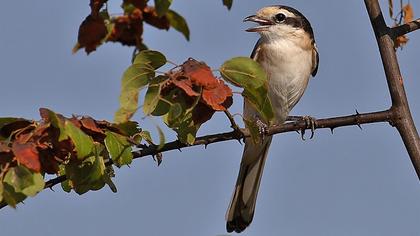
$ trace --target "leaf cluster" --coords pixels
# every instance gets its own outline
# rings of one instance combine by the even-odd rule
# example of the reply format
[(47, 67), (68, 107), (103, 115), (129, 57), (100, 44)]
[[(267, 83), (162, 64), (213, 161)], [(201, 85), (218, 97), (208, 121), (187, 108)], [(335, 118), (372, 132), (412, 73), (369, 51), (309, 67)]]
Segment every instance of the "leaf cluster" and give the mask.
[(123, 0), (121, 6), (124, 13), (121, 15), (111, 17), (106, 6), (108, 0), (90, 0), (90, 4), (91, 12), (80, 25), (79, 29), (77, 42), (72, 51), (75, 52), (82, 48), (88, 53), (95, 51), (97, 47), (106, 42), (117, 42), (123, 45), (132, 46), (139, 50), (143, 50), (147, 48), (142, 39), (144, 22), (158, 29), (165, 30), (172, 28), (180, 32), (189, 40), (190, 34), (188, 26), (184, 18), (179, 14), (169, 8), (173, 0), (154, 0), (154, 6), (148, 5), (148, 0)]
[(152, 143), (149, 133), (138, 128), (137, 123), (132, 121), (119, 124), (112, 124), (106, 121), (98, 121), (88, 116), (67, 118), (48, 109), (40, 108), (41, 121), (33, 121), (20, 118), (0, 118), (0, 200), (14, 207), (19, 202), (23, 201), (26, 197), (35, 195), (44, 188), (44, 178), (47, 174), (60, 175), (65, 175), (68, 179), (61, 185), (65, 191), (75, 190), (79, 195), (91, 190), (97, 190), (108, 184), (114, 192), (117, 191), (111, 179), (114, 175), (112, 167), (104, 163), (112, 163), (118, 167), (130, 164), (132, 160), (132, 151), (134, 147), (140, 145), (142, 141)]

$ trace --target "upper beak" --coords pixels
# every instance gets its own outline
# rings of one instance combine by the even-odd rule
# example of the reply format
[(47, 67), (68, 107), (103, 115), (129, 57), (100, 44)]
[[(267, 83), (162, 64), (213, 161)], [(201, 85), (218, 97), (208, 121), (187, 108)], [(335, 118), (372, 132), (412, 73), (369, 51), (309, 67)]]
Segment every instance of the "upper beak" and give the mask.
[(273, 24), (270, 20), (265, 19), (255, 15), (252, 15), (245, 18), (244, 18), (243, 22), (245, 22), (249, 21), (254, 22), (259, 24), (258, 26), (247, 29), (245, 30), (248, 32), (258, 32), (267, 30), (268, 27)]

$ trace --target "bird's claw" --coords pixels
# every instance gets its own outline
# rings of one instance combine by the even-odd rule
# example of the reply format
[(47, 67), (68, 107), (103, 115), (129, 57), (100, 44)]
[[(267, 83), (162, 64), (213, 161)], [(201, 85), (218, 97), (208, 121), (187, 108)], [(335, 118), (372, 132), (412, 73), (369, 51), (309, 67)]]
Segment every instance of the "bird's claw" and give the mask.
[(300, 130), (300, 132), (302, 140), (305, 140), (305, 136), (304, 138), (306, 128), (311, 130), (311, 134), (310, 138), (311, 140), (314, 136), (316, 124), (316, 119), (310, 116), (289, 116), (288, 118), (287, 116), (287, 121), (293, 121), (295, 122), (303, 120), (305, 123), (305, 127)]
[(301, 118), (305, 121), (306, 127), (306, 128), (301, 130), (301, 134), (302, 140), (305, 140), (304, 136), (305, 132), (305, 129), (309, 129), (311, 130), (311, 134), (310, 139), (312, 139), (314, 137), (316, 124), (316, 119), (314, 117), (308, 116), (304, 116)]
[(262, 122), (259, 118), (256, 122), (261, 139), (262, 140), (264, 140), (264, 138), (267, 134), (268, 136), (268, 128), (269, 128), (267, 124), (266, 125), (263, 121)]

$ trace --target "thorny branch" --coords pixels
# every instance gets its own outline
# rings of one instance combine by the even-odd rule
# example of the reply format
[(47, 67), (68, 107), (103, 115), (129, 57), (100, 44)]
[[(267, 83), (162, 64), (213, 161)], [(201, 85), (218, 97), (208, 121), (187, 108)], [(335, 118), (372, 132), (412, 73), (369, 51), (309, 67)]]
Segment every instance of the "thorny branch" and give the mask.
[[(133, 156), (135, 159), (173, 150), (178, 150), (189, 146), (208, 145), (214, 143), (232, 140), (238, 140), (243, 137), (250, 137), (249, 131), (245, 129), (241, 129), (241, 133), (236, 130), (218, 134), (208, 135), (196, 138), (195, 142), (191, 145), (185, 144), (177, 140), (164, 144), (162, 148), (158, 149), (157, 145), (150, 145), (141, 150), (133, 152)], [(392, 112), (389, 110), (369, 113), (363, 113), (361, 114), (357, 113), (353, 115), (329, 118), (321, 119), (317, 119), (315, 125), (315, 129), (327, 128), (333, 131), (334, 129), (339, 127), (356, 125), (359, 126), (362, 124), (382, 122), (391, 122), (392, 118)], [(310, 128), (304, 120), (287, 123), (283, 125), (270, 127), (267, 134), (272, 135), (288, 132), (305, 130)], [(57, 184), (66, 180), (65, 176), (60, 176), (50, 180), (46, 183), (45, 188), (50, 188)], [(107, 165), (113, 164), (108, 161)]]
[(392, 102), (392, 105), (390, 110), (392, 114), (392, 121), (400, 134), (418, 176), (420, 179), (420, 139), (411, 115), (403, 83), (403, 79), (400, 70), (395, 50), (393, 36), (407, 33), (416, 29), (419, 27), (419, 21), (417, 20), (402, 26), (391, 29), (386, 25), (378, 0), (365, 0), (366, 8), (375, 34), (379, 49), (385, 73)]

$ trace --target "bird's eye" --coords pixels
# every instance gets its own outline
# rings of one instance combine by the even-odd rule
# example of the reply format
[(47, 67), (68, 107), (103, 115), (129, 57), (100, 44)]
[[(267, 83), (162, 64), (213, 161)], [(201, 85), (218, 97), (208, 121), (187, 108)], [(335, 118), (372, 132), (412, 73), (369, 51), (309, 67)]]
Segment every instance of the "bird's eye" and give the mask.
[(286, 16), (282, 13), (278, 13), (280, 14), (276, 14), (275, 17), (275, 18), (277, 22), (281, 22), (285, 20), (286, 18)]

